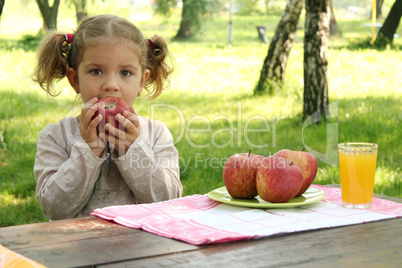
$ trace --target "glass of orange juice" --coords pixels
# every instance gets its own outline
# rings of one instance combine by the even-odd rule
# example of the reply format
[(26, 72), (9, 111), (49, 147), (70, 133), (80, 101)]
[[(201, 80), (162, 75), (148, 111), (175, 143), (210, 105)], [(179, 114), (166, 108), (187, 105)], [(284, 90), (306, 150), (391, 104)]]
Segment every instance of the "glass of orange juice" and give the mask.
[(347, 142), (338, 144), (339, 163), (342, 199), (342, 206), (348, 208), (370, 208), (372, 205), (372, 201), (374, 190), (374, 182), (376, 166), (378, 145), (374, 143), (360, 142)]

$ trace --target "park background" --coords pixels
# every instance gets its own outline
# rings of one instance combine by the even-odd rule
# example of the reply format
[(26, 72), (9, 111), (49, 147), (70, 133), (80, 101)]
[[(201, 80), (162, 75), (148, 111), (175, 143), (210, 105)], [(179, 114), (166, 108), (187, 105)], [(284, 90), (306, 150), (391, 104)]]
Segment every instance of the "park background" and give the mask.
[[(234, 27), (232, 46), (227, 44), (228, 11), (223, 10), (204, 16), (200, 31), (188, 40), (172, 41), (180, 25), (180, 7), (173, 9), (170, 17), (154, 16), (152, 5), (145, 5), (147, 1), (97, 0), (89, 2), (88, 15), (112, 13), (126, 18), (138, 25), (148, 39), (155, 33), (167, 39), (174, 58), (175, 71), (169, 89), (156, 100), (151, 101), (141, 98), (135, 102), (136, 111), (141, 115), (165, 122), (177, 142), (176, 146), (180, 154), (181, 179), (184, 189), (183, 195), (204, 194), (223, 185), (221, 174), (224, 160), (233, 154), (253, 150), (255, 154), (270, 155), (282, 149), (302, 150), (304, 143), (318, 152), (325, 153), (328, 124), (337, 124), (337, 141), (365, 141), (376, 142), (379, 146), (375, 186), (375, 192), (391, 196), (402, 197), (401, 171), (402, 155), (401, 134), (402, 58), (400, 50), (402, 46), (401, 26), (397, 30), (393, 44), (379, 50), (369, 45), (371, 30), (362, 24), (370, 23), (371, 1), (334, 1), (334, 11), (341, 34), (329, 38), (328, 51), (328, 80), (329, 102), (337, 104), (337, 115), (326, 124), (310, 125), (303, 130), (303, 40), (304, 10), (299, 21), (300, 28), (290, 53), (283, 87), (272, 94), (253, 95), (269, 44), (263, 43), (258, 37), (256, 26), (266, 26), (266, 35), (271, 41), (285, 5), (285, 1), (269, 1), (270, 9), (260, 4), (247, 9), (239, 5), (232, 18)], [(36, 1), (29, 0), (6, 1), (0, 22), (0, 227), (5, 226), (47, 221), (35, 197), (35, 183), (33, 168), (38, 133), (48, 124), (57, 122), (66, 116), (73, 115), (79, 101), (65, 79), (59, 83), (60, 95), (56, 98), (50, 97), (31, 81), (38, 41), (37, 33), (42, 26), (42, 19)], [(58, 17), (58, 30), (70, 33), (76, 26), (76, 16), (71, 1), (61, 1)], [(314, 184), (340, 183), (338, 166), (319, 161), (318, 173)], [(246, 121), (252, 117), (265, 119), (269, 122), (270, 132), (243, 133), (247, 121), (250, 129), (267, 129), (266, 120)], [(385, 19), (394, 1), (386, 0), (383, 6), (381, 23)], [(231, 121), (234, 127), (233, 131), (221, 131), (232, 127)]]

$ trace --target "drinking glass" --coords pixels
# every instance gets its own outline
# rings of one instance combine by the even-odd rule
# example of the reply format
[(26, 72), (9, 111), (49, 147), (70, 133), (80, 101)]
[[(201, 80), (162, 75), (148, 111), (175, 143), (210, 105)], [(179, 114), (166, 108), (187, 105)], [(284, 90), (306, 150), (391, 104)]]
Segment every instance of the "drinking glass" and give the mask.
[(374, 182), (376, 166), (378, 145), (374, 143), (362, 142), (346, 142), (338, 144), (339, 163), (342, 199), (342, 206), (348, 208), (370, 208), (372, 205), (372, 201), (374, 190)]

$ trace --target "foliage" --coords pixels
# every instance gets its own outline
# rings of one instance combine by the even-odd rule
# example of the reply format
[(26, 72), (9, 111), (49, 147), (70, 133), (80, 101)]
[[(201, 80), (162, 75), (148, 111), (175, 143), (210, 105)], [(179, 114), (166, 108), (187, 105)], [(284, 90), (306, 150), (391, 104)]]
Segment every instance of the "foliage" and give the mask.
[(156, 0), (155, 3), (156, 4), (155, 6), (154, 13), (157, 15), (167, 16), (171, 16), (172, 14), (172, 9), (176, 7), (178, 1), (176, 0)]
[(262, 9), (260, 9), (258, 5), (260, 1), (258, 0), (237, 0), (236, 3), (239, 6), (238, 11), (238, 15), (248, 15), (246, 16), (255, 15), (261, 15), (263, 14)]
[(375, 49), (379, 50), (390, 49), (401, 50), (402, 48), (401, 44), (392, 44), (388, 38), (383, 36), (382, 33), (379, 33), (374, 43), (372, 42), (372, 38), (370, 37), (353, 38), (349, 40), (348, 47), (348, 48), (352, 50), (361, 49)]
[(45, 31), (39, 31), (38, 33), (34, 35), (28, 34), (24, 34), (21, 39), (20, 43), (25, 47), (28, 49), (34, 50), (39, 46), (40, 42), (44, 36), (45, 35)]
[(385, 48), (392, 45), (391, 41), (380, 32), (379, 32), (378, 36), (377, 36), (375, 41), (373, 45), (377, 48)]
[[(335, 9), (335, 15), (338, 17), (351, 17), (363, 19), (365, 18), (367, 19), (371, 18), (372, 6), (372, 0), (337, 0), (332, 2), (332, 4)], [(382, 7), (382, 16), (386, 16), (395, 0), (384, 0)]]
[(270, 0), (264, 0), (265, 4), (265, 15), (271, 15), (280, 16), (285, 8), (287, 3), (287, 0), (278, 0), (274, 1)]
[(238, 16), (247, 16), (276, 15), (280, 15), (284, 9), (286, 5), (287, 0), (231, 0), (234, 5), (233, 10)]
[(35, 34), (24, 34), (22, 35), (20, 40), (4, 39), (0, 39), (0, 48), (7, 50), (16, 49), (21, 49), (25, 51), (29, 51), (36, 50), (45, 33), (44, 31), (39, 31)]

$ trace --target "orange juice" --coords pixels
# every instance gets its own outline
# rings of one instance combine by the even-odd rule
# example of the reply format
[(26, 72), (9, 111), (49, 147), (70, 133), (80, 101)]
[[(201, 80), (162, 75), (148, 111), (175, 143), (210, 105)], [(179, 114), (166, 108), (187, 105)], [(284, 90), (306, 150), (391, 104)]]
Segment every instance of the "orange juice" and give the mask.
[[(347, 143), (346, 147), (338, 146), (339, 150), (339, 162), (342, 198), (343, 205), (346, 207), (359, 207), (357, 208), (371, 207), (371, 205), (374, 189), (374, 183), (377, 155), (377, 144), (374, 151), (371, 147), (362, 147), (360, 142), (357, 148), (355, 143)], [(348, 148), (351, 146), (356, 146), (353, 148)]]

